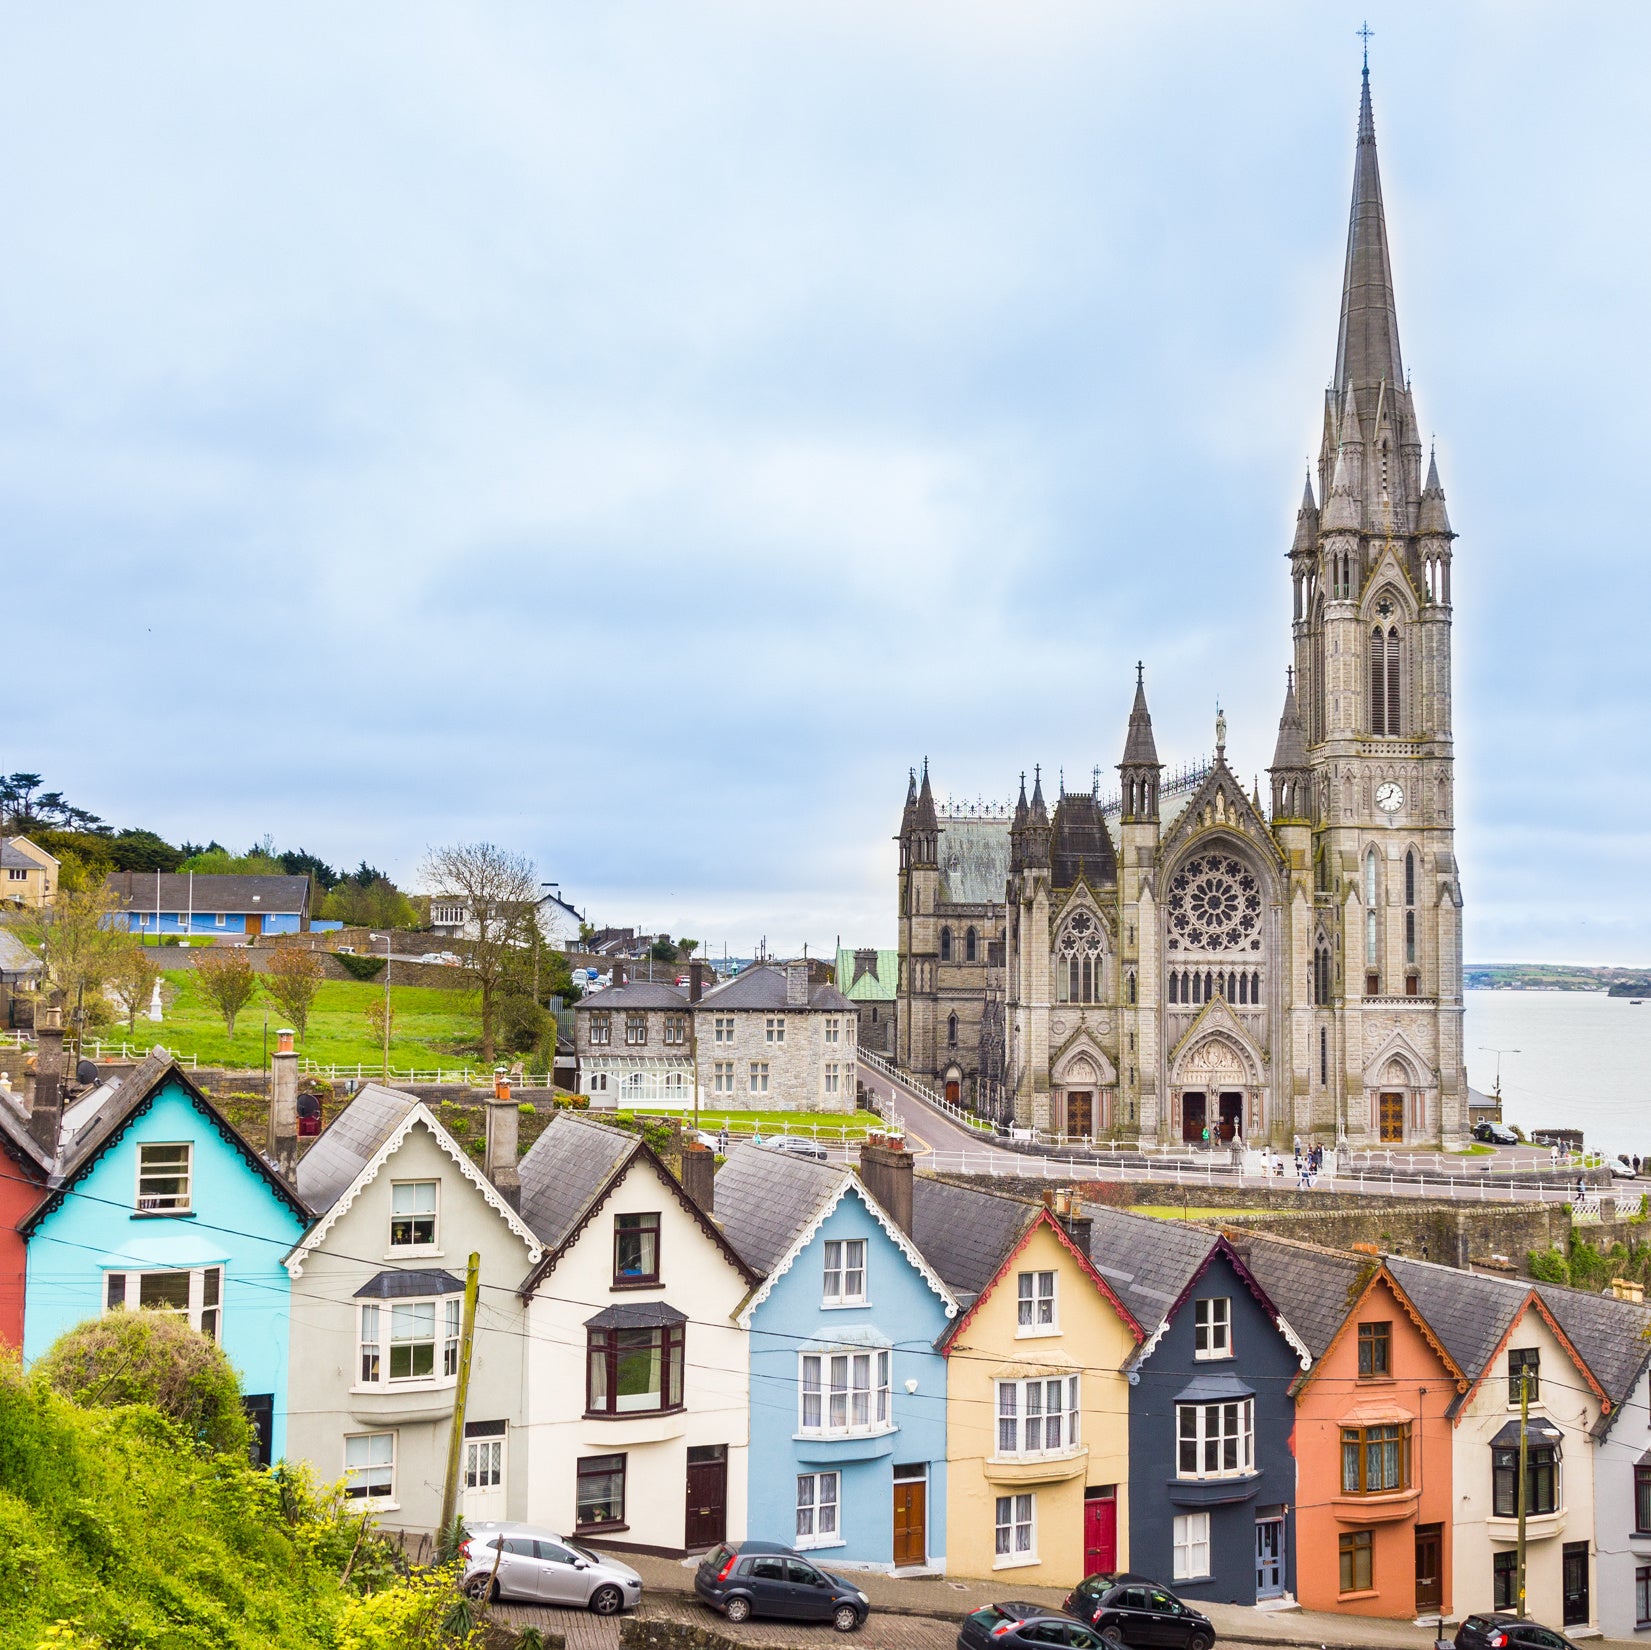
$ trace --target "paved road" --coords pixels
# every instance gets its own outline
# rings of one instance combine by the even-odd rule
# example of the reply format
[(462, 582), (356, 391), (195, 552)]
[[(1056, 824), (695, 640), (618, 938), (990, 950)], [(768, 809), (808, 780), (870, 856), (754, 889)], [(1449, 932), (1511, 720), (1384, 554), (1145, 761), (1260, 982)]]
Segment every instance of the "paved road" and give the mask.
[[(675, 1620), (710, 1629), (728, 1641), (757, 1650), (828, 1650), (833, 1644), (852, 1645), (858, 1650), (955, 1650), (957, 1624), (922, 1616), (874, 1613), (861, 1633), (847, 1637), (837, 1634), (829, 1623), (805, 1624), (776, 1621), (755, 1621), (734, 1627), (694, 1600), (663, 1594), (646, 1597), (638, 1614), (645, 1620)], [(498, 1616), (518, 1627), (531, 1624), (563, 1635), (568, 1650), (616, 1650), (620, 1642), (617, 1618), (596, 1618), (587, 1612), (512, 1604), (497, 1611)]]

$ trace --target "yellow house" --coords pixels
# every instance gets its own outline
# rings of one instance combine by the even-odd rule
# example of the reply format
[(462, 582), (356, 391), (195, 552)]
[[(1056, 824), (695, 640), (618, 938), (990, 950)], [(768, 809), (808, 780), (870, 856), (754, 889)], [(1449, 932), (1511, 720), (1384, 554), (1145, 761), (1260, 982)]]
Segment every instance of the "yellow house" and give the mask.
[(1066, 1588), (1094, 1571), (1128, 1568), (1128, 1385), (1121, 1366), (1144, 1337), (1142, 1329), (1089, 1261), (1085, 1219), (1060, 1220), (1046, 1208), (923, 1179), (914, 1188), (914, 1235), (929, 1260), (968, 1304), (939, 1344), (947, 1360), (948, 1569), (979, 1578), (1013, 1570), (1013, 1583)]
[(23, 836), (0, 837), (0, 900), (39, 909), (51, 904), (57, 889), (60, 861)]

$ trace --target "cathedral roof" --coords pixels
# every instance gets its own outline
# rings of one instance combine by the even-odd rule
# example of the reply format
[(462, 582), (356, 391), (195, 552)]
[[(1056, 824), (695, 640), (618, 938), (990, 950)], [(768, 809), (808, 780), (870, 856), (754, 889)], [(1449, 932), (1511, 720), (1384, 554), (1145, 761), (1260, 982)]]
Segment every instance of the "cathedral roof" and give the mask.
[(999, 818), (959, 818), (948, 816), (940, 823), (939, 866), (939, 897), (942, 902), (958, 904), (1002, 904), (1005, 898), (1011, 847), (1009, 821)]
[(1335, 390), (1373, 388), (1384, 381), (1393, 389), (1405, 383), (1400, 350), (1394, 292), (1379, 173), (1367, 66), (1363, 74), (1352, 200), (1334, 378)]
[(1156, 748), (1151, 719), (1144, 692), (1144, 673), (1139, 665), (1135, 696), (1129, 720), (1126, 742), (1121, 767), (1160, 766)]
[(936, 813), (930, 784), (927, 759), (925, 757), (920, 791), (917, 800), (914, 822), (919, 831), (932, 832), (937, 829)]
[(1051, 885), (1058, 888), (1071, 886), (1081, 877), (1093, 884), (1115, 883), (1118, 876), (1113, 846), (1099, 801), (1086, 792), (1062, 795), (1054, 815)]

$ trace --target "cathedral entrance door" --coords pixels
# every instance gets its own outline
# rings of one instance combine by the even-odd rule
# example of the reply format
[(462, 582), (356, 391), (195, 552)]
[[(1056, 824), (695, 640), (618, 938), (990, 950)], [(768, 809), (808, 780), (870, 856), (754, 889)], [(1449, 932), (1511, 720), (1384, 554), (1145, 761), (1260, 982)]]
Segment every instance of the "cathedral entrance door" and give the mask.
[(947, 1081), (944, 1090), (944, 1098), (949, 1105), (956, 1106), (960, 1105), (960, 1083), (956, 1081)]
[(1384, 1092), (1379, 1095), (1379, 1137), (1383, 1144), (1402, 1143), (1404, 1136), (1404, 1097), (1402, 1093)]
[(1243, 1129), (1243, 1093), (1224, 1092), (1219, 1095), (1219, 1132), (1222, 1141), (1230, 1141)]
[(1066, 1133), (1070, 1136), (1089, 1137), (1093, 1136), (1093, 1093), (1086, 1091), (1068, 1092), (1066, 1099)]
[(1182, 1138), (1184, 1143), (1197, 1143), (1201, 1141), (1206, 1123), (1206, 1108), (1207, 1098), (1204, 1092), (1187, 1092), (1182, 1095)]

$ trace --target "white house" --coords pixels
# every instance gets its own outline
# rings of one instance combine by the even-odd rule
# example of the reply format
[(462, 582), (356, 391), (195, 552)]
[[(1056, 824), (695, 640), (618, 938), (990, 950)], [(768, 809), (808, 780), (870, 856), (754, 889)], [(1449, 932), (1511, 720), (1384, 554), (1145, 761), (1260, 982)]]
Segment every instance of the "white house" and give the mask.
[[(537, 900), (536, 917), (543, 942), (565, 951), (577, 946), (582, 919), (577, 911), (561, 897), (559, 890), (554, 888)], [(475, 940), (478, 932), (469, 900), (462, 893), (436, 893), (430, 898), (430, 924), (435, 932), (449, 937)]]
[(525, 1415), (529, 1484), (528, 1519), (572, 1535), (675, 1554), (746, 1535), (749, 1369), (747, 1338), (732, 1319), (756, 1277), (666, 1166), (638, 1136), (565, 1111), (557, 1116), (520, 1164), (522, 1215), (546, 1253), (523, 1285), (528, 1321)]

